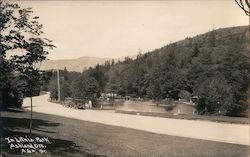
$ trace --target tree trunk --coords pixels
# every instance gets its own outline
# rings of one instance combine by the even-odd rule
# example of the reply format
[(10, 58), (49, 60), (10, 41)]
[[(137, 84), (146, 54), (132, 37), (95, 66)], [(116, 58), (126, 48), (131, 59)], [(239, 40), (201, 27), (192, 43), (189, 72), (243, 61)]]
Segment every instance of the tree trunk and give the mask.
[(33, 110), (32, 112), (33, 108), (32, 95), (30, 98), (31, 107), (30, 116), (30, 135), (32, 132), (32, 119), (33, 117), (32, 118), (33, 114), (32, 116), (33, 112)]

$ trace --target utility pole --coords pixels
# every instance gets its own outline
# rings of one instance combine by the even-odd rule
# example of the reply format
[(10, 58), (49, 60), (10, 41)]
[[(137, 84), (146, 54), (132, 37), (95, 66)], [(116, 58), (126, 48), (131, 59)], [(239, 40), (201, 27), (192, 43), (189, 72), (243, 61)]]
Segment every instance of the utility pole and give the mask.
[(58, 102), (62, 101), (61, 100), (60, 87), (60, 78), (59, 69), (57, 69), (57, 78), (58, 82), (57, 80), (58, 86)]

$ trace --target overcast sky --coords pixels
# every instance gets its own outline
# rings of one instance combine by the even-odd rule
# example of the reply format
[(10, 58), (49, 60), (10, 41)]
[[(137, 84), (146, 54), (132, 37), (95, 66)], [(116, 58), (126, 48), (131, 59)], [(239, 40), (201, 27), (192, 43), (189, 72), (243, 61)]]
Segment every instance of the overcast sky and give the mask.
[(142, 52), (147, 52), (166, 45), (171, 41), (176, 41), (202, 33), (208, 32), (213, 29), (235, 26), (248, 25), (248, 17), (244, 14), (233, 0), (203, 0), (151, 1), (93, 1), (73, 1), (17, 1), (23, 7), (32, 7), (35, 15), (40, 17), (39, 22), (44, 25), (45, 36), (53, 40), (57, 48), (51, 51), (47, 58), (52, 59), (66, 59), (77, 58), (82, 56), (105, 57), (115, 58), (125, 56), (136, 55), (140, 48)]

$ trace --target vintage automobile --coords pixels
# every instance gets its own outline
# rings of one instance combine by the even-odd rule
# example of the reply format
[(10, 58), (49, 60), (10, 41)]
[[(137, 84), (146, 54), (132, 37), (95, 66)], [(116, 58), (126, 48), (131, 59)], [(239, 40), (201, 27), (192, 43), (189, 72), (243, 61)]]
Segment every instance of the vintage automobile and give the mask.
[(65, 97), (64, 105), (67, 107), (78, 109), (85, 109), (85, 100), (81, 99), (66, 98)]

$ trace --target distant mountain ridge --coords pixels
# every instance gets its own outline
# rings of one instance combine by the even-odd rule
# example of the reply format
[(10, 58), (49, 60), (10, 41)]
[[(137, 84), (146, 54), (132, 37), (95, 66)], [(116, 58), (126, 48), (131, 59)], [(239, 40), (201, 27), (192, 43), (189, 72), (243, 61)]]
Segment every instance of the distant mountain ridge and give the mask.
[(103, 64), (106, 62), (104, 61), (112, 60), (112, 58), (103, 58), (93, 57), (86, 56), (75, 59), (71, 59), (53, 60), (47, 60), (43, 62), (41, 66), (41, 70), (61, 69), (63, 69), (66, 67), (68, 71), (72, 71), (81, 72), (85, 69), (91, 67), (92, 67), (98, 64)]
[[(112, 61), (112, 59), (114, 59), (115, 62), (120, 61), (124, 61), (124, 60), (127, 56), (117, 58), (106, 58), (96, 57), (85, 56), (74, 59), (67, 59), (51, 60), (47, 60), (42, 62), (40, 70), (45, 70), (59, 69), (63, 70), (66, 67), (68, 71), (71, 71), (82, 72), (90, 67), (93, 67), (97, 65), (98, 64), (102, 65), (103, 64), (107, 61)], [(136, 55), (132, 55), (127, 57), (134, 59), (136, 58)]]

